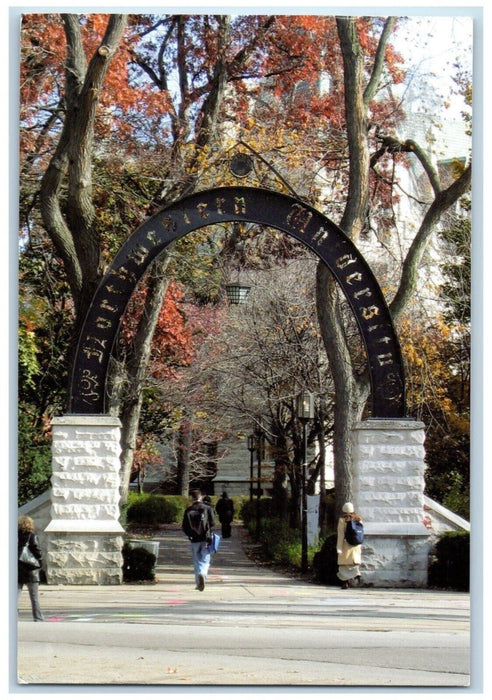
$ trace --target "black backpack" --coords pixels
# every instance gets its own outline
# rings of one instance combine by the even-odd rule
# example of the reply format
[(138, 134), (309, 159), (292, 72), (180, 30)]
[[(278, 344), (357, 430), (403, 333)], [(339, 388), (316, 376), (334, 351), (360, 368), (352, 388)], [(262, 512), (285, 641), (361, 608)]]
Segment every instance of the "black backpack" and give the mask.
[(364, 531), (363, 524), (359, 521), (351, 519), (347, 521), (346, 527), (345, 538), (348, 543), (353, 546), (362, 544), (364, 540)]
[(187, 535), (194, 541), (205, 541), (209, 534), (210, 528), (207, 509), (203, 506), (192, 506), (187, 512)]

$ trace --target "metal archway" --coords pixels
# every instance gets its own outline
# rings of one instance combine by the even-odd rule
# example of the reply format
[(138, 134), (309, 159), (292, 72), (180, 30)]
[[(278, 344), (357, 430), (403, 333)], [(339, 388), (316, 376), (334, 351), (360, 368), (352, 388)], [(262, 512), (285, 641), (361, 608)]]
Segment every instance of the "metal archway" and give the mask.
[(279, 230), (306, 244), (329, 268), (343, 291), (357, 321), (366, 348), (372, 393), (372, 418), (405, 418), (405, 385), (400, 347), (383, 294), (369, 266), (356, 247), (337, 225), (312, 207), (287, 195), (263, 189), (243, 187), (228, 187), (211, 189), (191, 195), (166, 207), (145, 221), (122, 246), (96, 291), (80, 334), (70, 388), (69, 412), (75, 414), (106, 414), (106, 378), (110, 359), (122, 316), (137, 284), (152, 261), (174, 241), (200, 228), (224, 222), (245, 222), (265, 225)]

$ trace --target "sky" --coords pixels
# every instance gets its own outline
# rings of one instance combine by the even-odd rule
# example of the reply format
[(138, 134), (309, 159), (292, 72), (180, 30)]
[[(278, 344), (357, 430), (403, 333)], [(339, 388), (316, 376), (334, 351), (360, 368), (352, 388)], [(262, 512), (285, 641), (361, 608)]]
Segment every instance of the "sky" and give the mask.
[[(436, 95), (447, 101), (455, 90), (453, 78), (457, 66), (471, 75), (473, 70), (473, 21), (471, 17), (412, 17), (408, 23), (403, 23), (397, 33), (395, 45), (405, 58), (405, 66), (410, 81), (417, 76), (426, 76), (429, 83), (433, 85)], [(459, 116), (464, 104), (459, 97), (455, 96), (450, 102), (449, 112), (454, 118)]]

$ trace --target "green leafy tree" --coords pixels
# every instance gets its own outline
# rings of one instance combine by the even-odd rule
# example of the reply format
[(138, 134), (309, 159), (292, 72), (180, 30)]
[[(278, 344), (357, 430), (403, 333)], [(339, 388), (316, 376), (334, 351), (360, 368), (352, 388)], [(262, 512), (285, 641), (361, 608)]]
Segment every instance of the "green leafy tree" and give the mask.
[(428, 465), (426, 480), (428, 493), (466, 519), (470, 519), (470, 396), (471, 362), (471, 235), (470, 200), (463, 197), (458, 214), (441, 235), (449, 249), (449, 261), (442, 265), (444, 280), (439, 290), (445, 307), (444, 318), (450, 329), (446, 342), (439, 345), (439, 351), (449, 371), (447, 394), (451, 403), (451, 410), (447, 412), (446, 421), (440, 431), (429, 429), (427, 437), (426, 459)]
[(463, 401), (463, 390), (468, 394), (469, 386), (464, 388), (462, 378), (458, 378), (456, 359), (453, 355), (454, 339), (454, 328), (442, 318), (424, 320), (407, 314), (401, 323), (400, 336), (405, 362), (409, 412), (425, 424), (426, 436), (425, 444), (426, 454), (426, 494), (465, 518), (469, 518), (470, 447), (470, 428), (469, 403)]
[(60, 263), (46, 251), (41, 256), (31, 242), (21, 252), (19, 260), (18, 369), (18, 460), (19, 464), (18, 479), (18, 493), (21, 504), (38, 495), (48, 487), (51, 472), (50, 437), (49, 419), (64, 409), (67, 366), (66, 359), (70, 346), (71, 302), (67, 286), (59, 281)]
[(20, 506), (39, 495), (49, 488), (51, 475), (51, 443), (47, 429), (43, 431), (33, 429), (33, 415), (36, 411), (36, 407), (30, 406), (24, 403), (18, 419), (18, 471), (17, 475), (18, 491), (18, 501)]

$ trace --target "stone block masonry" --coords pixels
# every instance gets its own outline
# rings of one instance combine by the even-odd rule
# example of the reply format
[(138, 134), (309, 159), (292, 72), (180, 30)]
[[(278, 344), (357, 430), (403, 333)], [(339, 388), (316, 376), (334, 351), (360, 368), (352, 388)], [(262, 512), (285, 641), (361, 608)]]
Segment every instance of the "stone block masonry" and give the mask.
[(83, 415), (71, 415), (52, 419), (52, 478), (50, 522), (45, 530), (47, 538), (47, 576), (49, 584), (102, 585), (122, 583), (122, 551), (124, 530), (119, 522), (120, 480), (120, 423), (118, 418), (104, 415), (89, 416)]
[(363, 577), (365, 582), (380, 587), (424, 587), (427, 583), (429, 544), (429, 534), (424, 524), (424, 442), (425, 436), (423, 423), (413, 420), (385, 419), (371, 419), (358, 423), (354, 431), (352, 490), (355, 506), (363, 519), (366, 533), (363, 548)]

